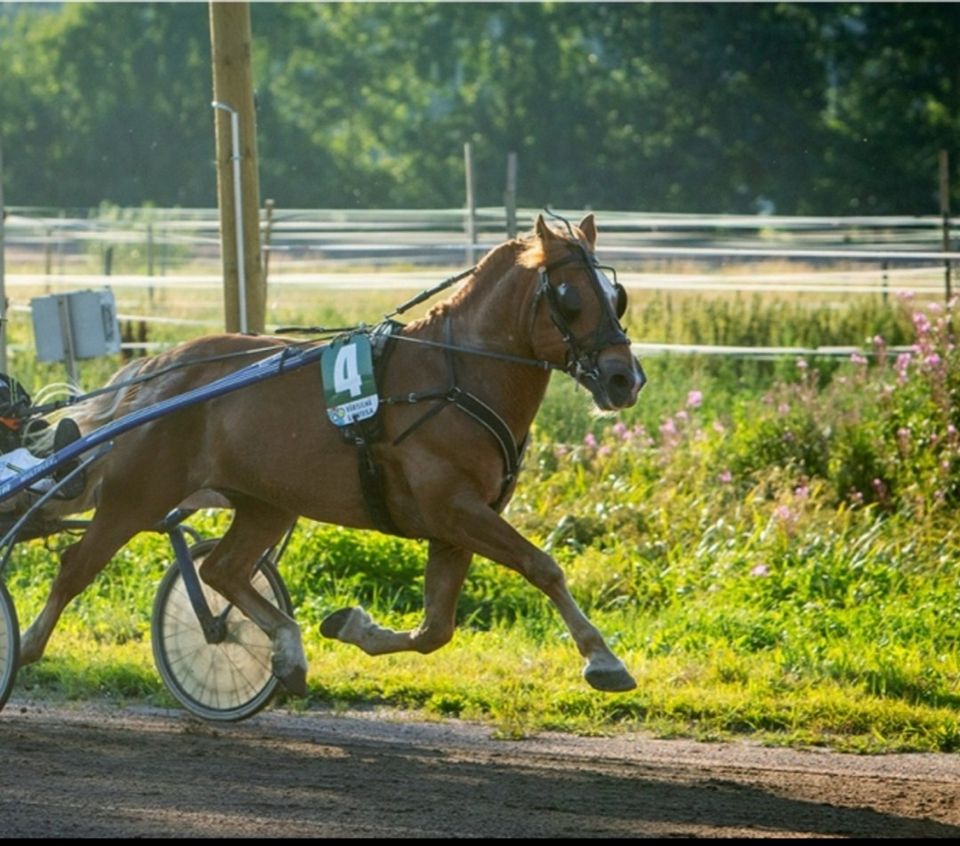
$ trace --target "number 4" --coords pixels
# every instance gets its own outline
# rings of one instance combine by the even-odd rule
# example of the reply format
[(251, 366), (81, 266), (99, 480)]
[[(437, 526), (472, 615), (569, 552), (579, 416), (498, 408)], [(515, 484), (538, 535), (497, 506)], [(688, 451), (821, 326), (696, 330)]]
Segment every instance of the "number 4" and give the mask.
[(334, 387), (335, 392), (339, 394), (348, 391), (351, 397), (356, 397), (360, 395), (362, 390), (362, 379), (359, 371), (356, 345), (352, 343), (346, 343), (338, 350), (333, 369)]

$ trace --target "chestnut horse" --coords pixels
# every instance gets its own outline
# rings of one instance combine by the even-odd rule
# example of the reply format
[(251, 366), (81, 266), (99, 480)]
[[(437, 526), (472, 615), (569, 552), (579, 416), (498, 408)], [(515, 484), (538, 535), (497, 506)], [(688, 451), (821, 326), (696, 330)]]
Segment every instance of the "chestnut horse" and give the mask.
[[(482, 555), (518, 572), (552, 599), (586, 662), (584, 677), (597, 690), (620, 691), (634, 688), (635, 681), (570, 595), (561, 569), (552, 557), (523, 538), (500, 514), (516, 482), (504, 455), (519, 452), (544, 395), (552, 368), (565, 370), (582, 383), (602, 410), (632, 406), (645, 379), (619, 321), (626, 304), (623, 288), (610, 282), (593, 257), (597, 231), (592, 214), (564, 233), (551, 228), (540, 215), (530, 236), (496, 246), (452, 296), (398, 331), (378, 388), (380, 396), (407, 400), (380, 402), (380, 435), (368, 450), (381, 475), (384, 507), (396, 534), (428, 540), (422, 623), (409, 632), (379, 627), (361, 607), (339, 609), (322, 622), (321, 634), (356, 646), (371, 655), (407, 650), (428, 653), (447, 643), (454, 633), (456, 604), (473, 555)], [(363, 529), (382, 527), (371, 512), (358, 471), (358, 450), (329, 419), (317, 369), (303, 367), (163, 416), (117, 436), (113, 450), (89, 466), (86, 489), (70, 511), (97, 509), (86, 533), (65, 551), (45, 606), (21, 639), (21, 661), (39, 660), (61, 613), (134, 534), (155, 527), (171, 510), (195, 494), (212, 494), (235, 510), (229, 530), (200, 566), (200, 577), (263, 629), (273, 642), (272, 671), (292, 694), (304, 695), (307, 666), (299, 626), (250, 585), (259, 556), (279, 540), (298, 517)], [(112, 382), (139, 377), (115, 392), (78, 403), (71, 414), (86, 434), (107, 422), (225, 376), (256, 356), (266, 357), (290, 342), (278, 338), (222, 335), (198, 339), (122, 368)], [(469, 396), (488, 412), (457, 400)]]

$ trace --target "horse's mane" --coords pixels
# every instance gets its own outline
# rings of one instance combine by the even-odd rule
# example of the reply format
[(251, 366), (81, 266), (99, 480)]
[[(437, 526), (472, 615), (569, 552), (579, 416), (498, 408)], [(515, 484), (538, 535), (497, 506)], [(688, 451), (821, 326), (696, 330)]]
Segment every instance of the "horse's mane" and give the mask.
[[(419, 321), (415, 321), (413, 326), (443, 318), (451, 309), (457, 309), (462, 306), (491, 280), (498, 280), (504, 276), (514, 267), (532, 269), (548, 264), (559, 247), (559, 242), (553, 242), (548, 247), (534, 232), (520, 238), (510, 240), (494, 248), (482, 259), (466, 282), (448, 298), (432, 307)], [(570, 241), (568, 234), (553, 229), (554, 233), (563, 241)], [(583, 237), (578, 228), (574, 227), (574, 235), (579, 238)]]

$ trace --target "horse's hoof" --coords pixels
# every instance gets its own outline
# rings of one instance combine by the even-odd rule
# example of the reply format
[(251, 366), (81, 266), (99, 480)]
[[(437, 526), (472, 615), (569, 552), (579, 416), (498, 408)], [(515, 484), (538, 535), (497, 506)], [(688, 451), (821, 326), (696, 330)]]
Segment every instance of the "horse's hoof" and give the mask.
[(338, 639), (340, 633), (344, 626), (348, 621), (355, 609), (353, 608), (344, 608), (334, 612), (326, 617), (320, 624), (320, 633), (325, 637), (333, 639)]
[(274, 672), (288, 693), (294, 696), (303, 697), (307, 696), (306, 670), (300, 667), (296, 667), (285, 673)]
[(637, 687), (636, 681), (625, 668), (592, 668), (588, 666), (584, 671), (584, 678), (595, 689), (606, 692), (622, 692), (631, 690)]

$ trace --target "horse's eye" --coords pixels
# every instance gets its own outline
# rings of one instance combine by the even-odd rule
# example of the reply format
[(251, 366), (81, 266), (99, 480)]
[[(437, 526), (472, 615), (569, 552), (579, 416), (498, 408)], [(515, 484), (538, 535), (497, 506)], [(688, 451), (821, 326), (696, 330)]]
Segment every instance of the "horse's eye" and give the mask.
[(581, 300), (578, 291), (573, 287), (567, 283), (561, 283), (557, 289), (557, 302), (561, 313), (564, 318), (569, 321), (575, 319), (578, 315), (581, 308)]
[(615, 284), (616, 296), (616, 314), (618, 319), (622, 318), (626, 311), (628, 302), (626, 290), (621, 284), (617, 283)]

